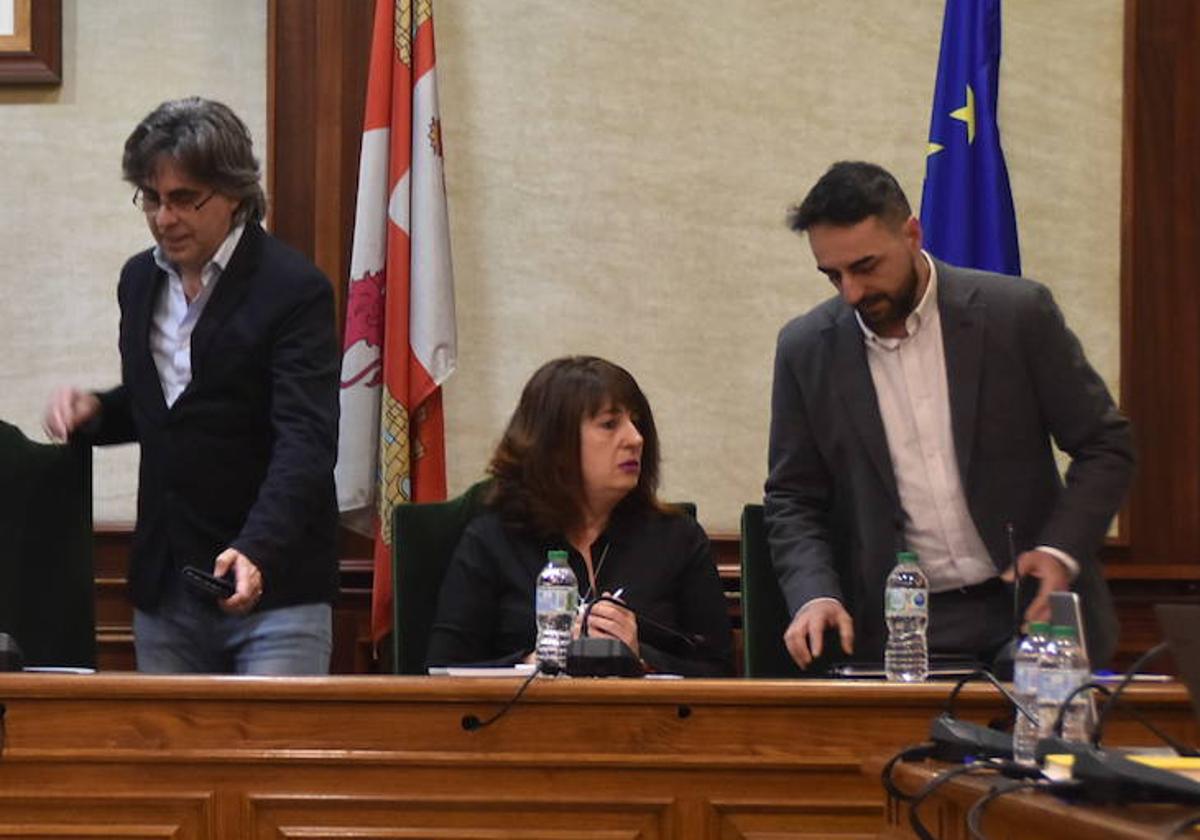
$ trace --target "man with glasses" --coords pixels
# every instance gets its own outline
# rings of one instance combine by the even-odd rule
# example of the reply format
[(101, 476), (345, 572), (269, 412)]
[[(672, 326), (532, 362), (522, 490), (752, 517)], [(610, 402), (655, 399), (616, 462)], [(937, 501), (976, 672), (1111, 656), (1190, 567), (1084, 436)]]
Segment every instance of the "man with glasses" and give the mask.
[[(119, 283), (122, 384), (104, 393), (62, 388), (53, 393), (46, 411), (45, 431), (58, 441), (78, 432), (98, 444), (138, 442), (141, 448), (137, 520), (129, 570), (138, 668), (148, 672), (227, 672), (257, 674), (326, 674), (331, 650), (331, 603), (336, 590), (336, 507), (333, 478), (338, 424), (338, 353), (332, 288), (315, 265), (262, 230), (265, 201), (248, 129), (230, 109), (219, 102), (190, 98), (162, 103), (137, 126), (125, 143), (122, 170), (157, 245), (126, 262)], [(236, 589), (230, 597), (204, 595), (186, 587), (182, 570), (189, 565), (232, 580)]]

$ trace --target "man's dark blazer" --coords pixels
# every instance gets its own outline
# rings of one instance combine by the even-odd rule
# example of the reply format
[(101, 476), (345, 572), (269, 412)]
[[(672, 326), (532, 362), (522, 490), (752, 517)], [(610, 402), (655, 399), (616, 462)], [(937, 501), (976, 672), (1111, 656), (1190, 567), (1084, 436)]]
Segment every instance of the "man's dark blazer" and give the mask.
[(336, 590), (335, 542), (337, 517), (333, 472), (337, 449), (339, 360), (332, 290), (327, 278), (304, 257), (249, 222), (191, 336), (192, 381), (168, 409), (149, 343), (154, 303), (167, 281), (149, 250), (132, 257), (122, 270), (119, 286), (122, 385), (104, 394), (95, 443), (141, 443), (137, 518), (129, 574), (133, 603), (143, 610), (154, 610), (171, 571), (191, 563), (207, 570), (221, 551), (233, 546), (257, 564), (264, 578), (263, 608), (332, 600)]
[[(1006, 523), (1012, 523), (1018, 553), (1042, 544), (1061, 549), (1078, 561), (1081, 571), (1073, 587), (1081, 594), (1093, 665), (1105, 664), (1116, 648), (1117, 622), (1096, 554), (1127, 489), (1134, 461), (1131, 432), (1045, 287), (1028, 280), (956, 268), (935, 260), (953, 440), (970, 515), (998, 571), (1010, 565)], [(882, 596), (897, 549), (903, 547), (904, 517), (861, 331), (853, 309), (836, 297), (788, 323), (779, 334), (774, 372), (768, 479), (765, 488), (765, 511), (773, 559), (791, 613), (816, 596), (841, 599), (855, 620), (856, 655), (879, 658), (885, 639)], [(1063, 483), (1055, 462), (1050, 439), (1072, 458)]]

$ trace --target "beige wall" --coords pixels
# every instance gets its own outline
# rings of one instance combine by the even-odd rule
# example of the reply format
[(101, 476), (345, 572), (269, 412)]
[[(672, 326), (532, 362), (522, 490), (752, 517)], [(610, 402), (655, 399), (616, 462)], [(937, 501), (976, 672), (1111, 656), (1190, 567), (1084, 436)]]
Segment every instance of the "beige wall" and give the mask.
[[(890, 167), (918, 203), (941, 25), (942, 0), (832, 2), (692, 0), (498, 3), (442, 0), (435, 11), (460, 331), (460, 370), (446, 387), (451, 490), (463, 489), (479, 474), (527, 376), (545, 359), (574, 351), (600, 354), (630, 367), (651, 400), (663, 440), (665, 497), (697, 500), (701, 521), (716, 530), (735, 530), (742, 503), (760, 499), (765, 470), (771, 362), (777, 329), (830, 293), (804, 241), (784, 228), (783, 214), (836, 158), (865, 158)], [(1006, 0), (1000, 122), (1018, 210), (1025, 272), (1052, 285), (1097, 367), (1114, 387), (1118, 376), (1118, 221), (1122, 19), (1120, 0)]]
[[(118, 0), (63, 0), (63, 86), (56, 88), (0, 88), (0, 141), (3, 145), (0, 185), (0, 418), (19, 425), (28, 436), (44, 441), (39, 420), (48, 392), (58, 383), (102, 388), (118, 382), (116, 279), (124, 259), (152, 242), (142, 218), (129, 201), (133, 190), (121, 181), (120, 160), (124, 140), (140, 119), (162, 100), (197, 94), (225, 101), (248, 123), (261, 159), (266, 133), (266, 0)], [(95, 518), (132, 520), (137, 452), (129, 446), (97, 451)]]
[[(702, 522), (715, 530), (734, 530), (741, 505), (762, 495), (773, 338), (783, 322), (829, 294), (803, 241), (784, 229), (782, 216), (833, 159), (873, 159), (891, 168), (918, 202), (943, 0), (744, 0), (616, 0), (606, 3), (553, 0), (437, 0), (437, 38), (459, 315), (460, 369), (447, 386), (450, 486), (456, 492), (477, 478), (528, 374), (549, 357), (571, 352), (598, 353), (630, 367), (653, 403), (664, 445), (665, 496), (697, 500)], [(44, 392), (63, 379), (100, 384), (116, 376), (114, 284), (122, 259), (147, 241), (117, 172), (121, 141), (136, 120), (159, 100), (196, 91), (225, 99), (246, 117), (257, 140), (264, 136), (265, 3), (135, 0), (107, 3), (65, 1), (65, 86), (53, 95), (0, 92), (0, 132), (5, 144), (0, 275), (0, 415), (36, 435)], [(1000, 122), (1019, 216), (1025, 272), (1052, 285), (1101, 374), (1115, 387), (1118, 374), (1118, 250), (1122, 5), (1120, 0), (1007, 0)], [(129, 455), (98, 462), (98, 518), (130, 518), (133, 481)]]

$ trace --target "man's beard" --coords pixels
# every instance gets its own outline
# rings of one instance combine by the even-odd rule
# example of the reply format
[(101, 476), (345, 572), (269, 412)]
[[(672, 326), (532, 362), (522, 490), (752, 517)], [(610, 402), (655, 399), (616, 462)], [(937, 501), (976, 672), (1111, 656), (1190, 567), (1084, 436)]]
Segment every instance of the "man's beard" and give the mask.
[[(909, 275), (906, 283), (895, 294), (879, 293), (863, 299), (856, 308), (865, 324), (874, 332), (882, 335), (887, 327), (897, 324), (902, 324), (912, 312), (917, 304), (916, 295), (919, 280), (915, 265), (910, 265)], [(880, 306), (879, 302), (885, 302), (887, 306)]]

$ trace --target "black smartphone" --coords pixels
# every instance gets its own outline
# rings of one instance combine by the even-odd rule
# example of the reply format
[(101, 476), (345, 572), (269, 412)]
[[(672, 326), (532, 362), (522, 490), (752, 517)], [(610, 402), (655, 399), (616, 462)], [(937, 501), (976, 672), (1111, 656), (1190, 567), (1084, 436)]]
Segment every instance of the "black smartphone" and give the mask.
[(236, 590), (234, 582), (227, 578), (219, 578), (194, 566), (189, 565), (182, 569), (183, 581), (194, 593), (224, 599), (233, 595)]

